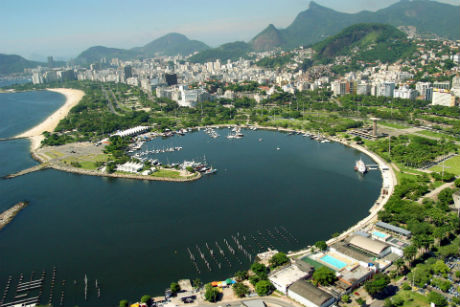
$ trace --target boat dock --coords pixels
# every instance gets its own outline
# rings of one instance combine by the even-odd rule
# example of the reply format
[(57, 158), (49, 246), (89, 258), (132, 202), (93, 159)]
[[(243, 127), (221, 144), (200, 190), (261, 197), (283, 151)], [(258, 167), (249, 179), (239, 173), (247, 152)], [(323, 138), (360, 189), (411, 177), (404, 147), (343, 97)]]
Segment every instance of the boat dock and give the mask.
[[(194, 249), (197, 253), (197, 257), (189, 247), (186, 251), (194, 268), (198, 274), (208, 271), (221, 270), (225, 267), (232, 267), (253, 262), (255, 255), (268, 249), (273, 249), (281, 245), (292, 244), (296, 245), (300, 243), (298, 239), (283, 226), (279, 226), (272, 229), (257, 230), (253, 233), (243, 234), (241, 233), (231, 234), (228, 240), (223, 238), (213, 243), (203, 242), (196, 244)], [(213, 261), (209, 261), (210, 257)]]
[(35, 166), (34, 166), (24, 170), (18, 172), (13, 174), (8, 175), (3, 177), (5, 179), (10, 179), (24, 175), (34, 172), (39, 171), (50, 167), (46, 164), (40, 164)]

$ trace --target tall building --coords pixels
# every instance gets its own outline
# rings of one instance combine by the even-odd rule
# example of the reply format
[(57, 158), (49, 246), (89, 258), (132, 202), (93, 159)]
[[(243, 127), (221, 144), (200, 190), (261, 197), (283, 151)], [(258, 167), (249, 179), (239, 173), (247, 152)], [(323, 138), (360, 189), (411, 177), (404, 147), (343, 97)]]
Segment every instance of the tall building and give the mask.
[(442, 82), (434, 82), (433, 84), (433, 88), (445, 90), (450, 90), (451, 86), (450, 85), (450, 81), (444, 81)]
[(132, 71), (132, 67), (130, 65), (126, 65), (123, 69), (124, 75), (125, 80), (132, 77), (133, 76)]
[(177, 79), (177, 74), (165, 74), (165, 80), (168, 86), (176, 85), (178, 84)]
[(433, 88), (433, 94), (432, 105), (439, 105), (444, 106), (451, 107), (455, 106), (455, 96), (448, 90), (439, 89), (435, 88), (434, 90)]
[(409, 88), (407, 87), (401, 87), (403, 88), (395, 89), (394, 92), (394, 98), (398, 98), (405, 99), (415, 100), (417, 96), (417, 91)]
[(53, 68), (54, 66), (54, 61), (53, 56), (48, 56), (47, 61), (48, 66), (49, 68)]
[[(417, 82), (416, 85), (416, 89), (419, 95), (423, 97), (423, 99), (428, 100), (426, 101), (431, 101), (431, 95), (427, 95), (428, 91), (427, 90), (431, 88), (432, 88), (431, 82)], [(432, 93), (432, 92), (433, 91), (429, 92)]]
[(385, 82), (377, 86), (377, 91), (376, 95), (378, 96), (391, 97), (389, 98), (393, 97), (394, 94), (395, 84), (394, 82)]

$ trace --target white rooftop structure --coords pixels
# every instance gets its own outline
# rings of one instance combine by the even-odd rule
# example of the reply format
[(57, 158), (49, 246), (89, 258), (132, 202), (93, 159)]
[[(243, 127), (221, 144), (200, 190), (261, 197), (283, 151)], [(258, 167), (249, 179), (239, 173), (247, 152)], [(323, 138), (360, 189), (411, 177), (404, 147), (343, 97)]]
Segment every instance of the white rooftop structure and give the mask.
[(117, 166), (117, 171), (119, 171), (131, 173), (137, 173), (145, 166), (141, 163), (130, 162), (126, 162), (125, 164)]
[(149, 127), (147, 126), (138, 126), (136, 127), (114, 133), (112, 136), (118, 136), (122, 137), (135, 135), (145, 131), (149, 129)]
[(295, 265), (288, 265), (290, 266), (283, 267), (275, 271), (269, 275), (269, 279), (275, 287), (275, 288), (286, 295), (288, 287), (297, 281), (304, 278), (308, 277), (309, 273), (307, 273), (301, 270)]

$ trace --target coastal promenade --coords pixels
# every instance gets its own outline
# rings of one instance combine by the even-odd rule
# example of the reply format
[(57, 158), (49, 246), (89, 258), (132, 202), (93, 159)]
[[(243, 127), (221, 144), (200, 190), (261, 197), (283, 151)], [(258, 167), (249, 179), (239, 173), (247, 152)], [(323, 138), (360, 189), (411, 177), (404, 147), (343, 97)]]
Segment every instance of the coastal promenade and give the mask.
[[(384, 176), (383, 172), (389, 172), (389, 176), (386, 177), (387, 181), (385, 183), (385, 177), (383, 184), (387, 183), (387, 187), (382, 187), (381, 194), (370, 210), (370, 214), (362, 220), (345, 231), (338, 236), (330, 239), (326, 242), (329, 246), (344, 239), (354, 232), (368, 227), (377, 221), (378, 212), (382, 210), (392, 195), (397, 184), (397, 178), (393, 169), (386, 161), (376, 154), (357, 144), (350, 144), (339, 138), (332, 138), (333, 141), (355, 149), (362, 152), (367, 155), (378, 164), (379, 168)], [(288, 254), (289, 257), (295, 257), (304, 255), (310, 252), (308, 247), (306, 249)], [(388, 192), (383, 193), (385, 189)]]

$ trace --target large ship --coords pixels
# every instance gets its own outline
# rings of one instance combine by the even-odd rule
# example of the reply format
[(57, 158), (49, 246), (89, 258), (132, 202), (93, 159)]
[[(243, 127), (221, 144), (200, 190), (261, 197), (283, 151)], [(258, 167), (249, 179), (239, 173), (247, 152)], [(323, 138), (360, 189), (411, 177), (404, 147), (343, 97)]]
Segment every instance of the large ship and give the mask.
[(368, 173), (367, 172), (368, 170), (366, 165), (365, 164), (362, 160), (361, 158), (360, 160), (356, 161), (355, 168), (354, 166), (355, 171), (357, 171), (362, 174)]

